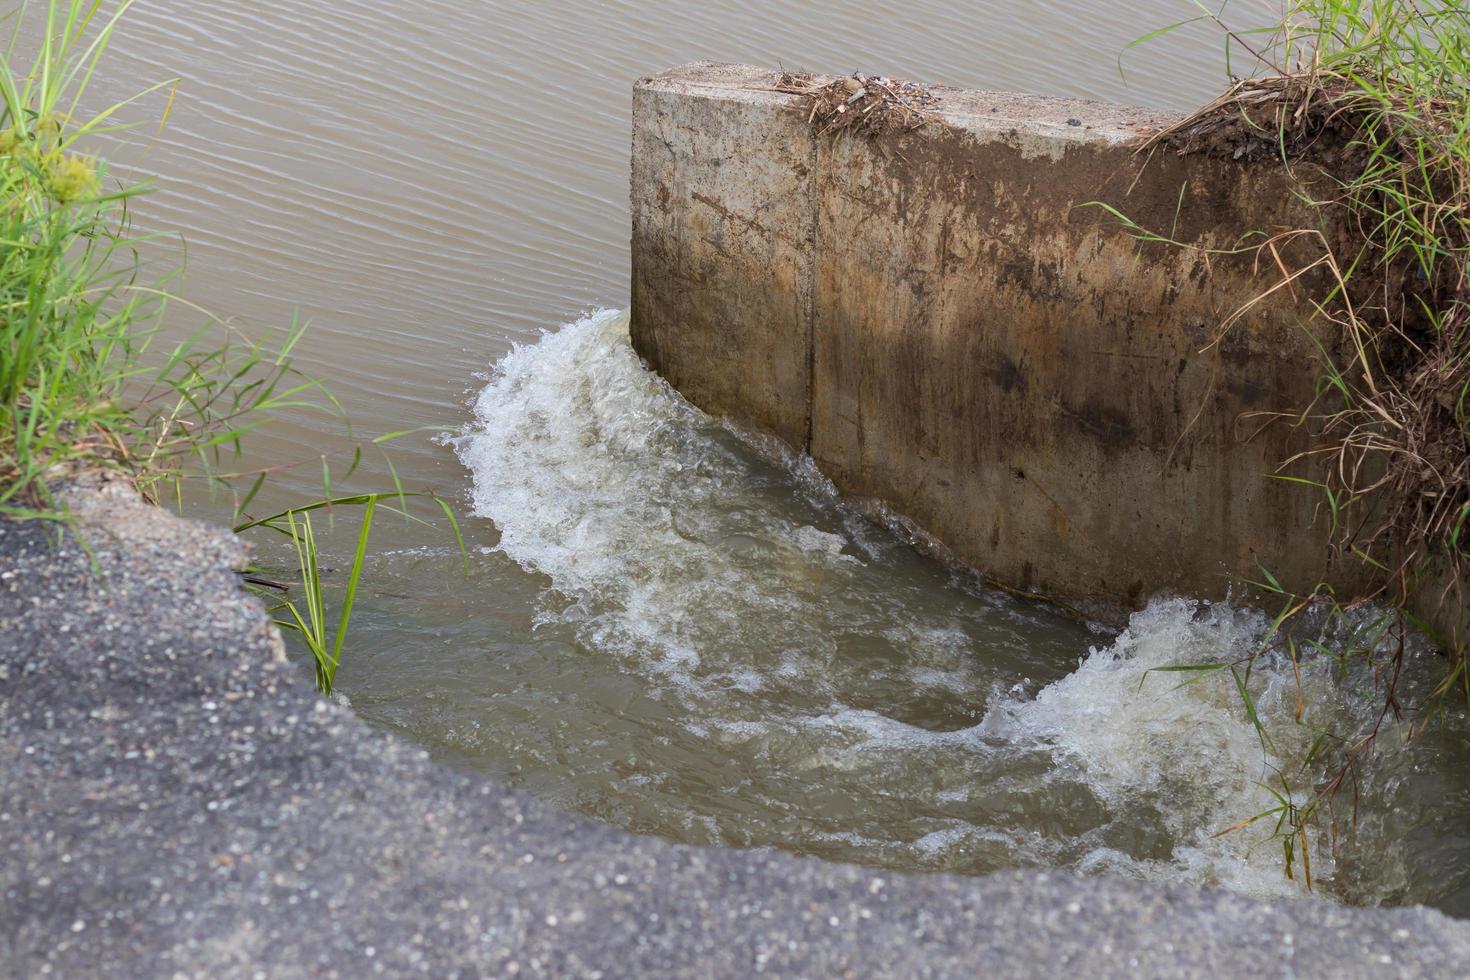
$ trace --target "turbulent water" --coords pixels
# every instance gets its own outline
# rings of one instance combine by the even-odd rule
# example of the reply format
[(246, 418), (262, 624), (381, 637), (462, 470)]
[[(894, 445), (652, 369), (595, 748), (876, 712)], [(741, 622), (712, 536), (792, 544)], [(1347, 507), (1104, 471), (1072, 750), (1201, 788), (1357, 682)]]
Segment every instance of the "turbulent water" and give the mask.
[[(1326, 767), (1295, 771), (1321, 727), (1358, 732), (1374, 720), (1371, 683), (1340, 683), (1328, 657), (1303, 657), (1301, 687), (1288, 659), (1260, 659), (1248, 686), (1265, 732), (1255, 730), (1229, 671), (1156, 670), (1239, 660), (1258, 646), (1269, 624), (1257, 614), (1180, 599), (1156, 599), (1116, 637), (1075, 625), (1042, 608), (976, 587), (964, 575), (916, 557), (893, 533), (846, 508), (806, 460), (763, 459), (645, 369), (629, 346), (625, 314), (603, 311), (515, 349), (501, 361), (475, 404), (476, 424), (455, 446), (474, 477), (474, 511), (501, 528), (500, 552), (546, 580), (533, 630), (555, 640), (546, 669), (576, 673), (600, 657), (624, 678), (615, 696), (585, 690), (581, 724), (530, 750), (530, 770), (569, 765), (577, 792), (570, 804), (629, 826), (705, 843), (768, 845), (895, 866), (977, 871), (1021, 864), (1216, 884), (1263, 896), (1302, 894), (1302, 867), (1288, 880), (1274, 818), (1221, 834), (1237, 821), (1279, 806), (1277, 771), (1287, 771), (1300, 805)], [(1451, 850), (1463, 846), (1468, 808), (1446, 740), (1462, 745), (1464, 725), (1451, 724), (1451, 734), (1426, 734), (1408, 747), (1412, 762), (1389, 778), (1366, 766), (1356, 831), (1344, 824), (1336, 849), (1314, 829), (1308, 839), (1315, 887), (1354, 901), (1461, 900), (1467, 879), (1462, 853), (1452, 862), (1422, 831), (1455, 828)], [(486, 707), (440, 718), (440, 737), (481, 753), (526, 736), (524, 723)], [(1298, 689), (1313, 711), (1296, 723)], [(1390, 723), (1383, 741), (1401, 742), (1406, 732)]]
[[(126, 171), (160, 176), (161, 191), (131, 201), (140, 230), (180, 229), (188, 243), (187, 297), (258, 337), (300, 315), (312, 322), (297, 363), (328, 383), (352, 417), (352, 433), (304, 409), (252, 434), (246, 452), (279, 470), (255, 506), (271, 509), (320, 495), (322, 456), (341, 482), (356, 444), (381, 432), (460, 425), (474, 372), (499, 361), (478, 400), (475, 430), (450, 449), (423, 432), (393, 441), (394, 473), (370, 450), (350, 488), (431, 487), (456, 500), (472, 474), (478, 519), (467, 520), (468, 570), (444, 532), (380, 518), (339, 684), (365, 719), (420, 741), (443, 763), (504, 778), (563, 805), (634, 829), (704, 843), (776, 846), (909, 869), (1056, 866), (1174, 880), (1221, 882), (1258, 894), (1294, 894), (1270, 820), (1218, 837), (1216, 832), (1273, 806), (1273, 759), (1304, 798), (1325, 770), (1295, 771), (1309, 734), (1295, 722), (1295, 679), (1287, 664), (1262, 662), (1252, 677), (1270, 747), (1247, 722), (1230, 676), (1146, 670), (1238, 658), (1253, 649), (1265, 626), (1253, 615), (1176, 600), (1156, 601), (1119, 637), (978, 587), (971, 577), (920, 556), (886, 525), (845, 508), (807, 463), (757, 449), (688, 406), (637, 363), (617, 314), (599, 314), (537, 339), (539, 329), (628, 296), (627, 154), (631, 81), (654, 70), (699, 59), (892, 74), (921, 80), (1190, 109), (1215, 96), (1226, 77), (1220, 33), (1202, 21), (1125, 51), (1130, 39), (1181, 18), (1179, 0), (872, 2), (745, 0), (532, 3), (465, 0), (210, 3), (152, 0), (131, 9), (89, 91), (101, 106), (176, 75), (181, 83), (123, 111), (136, 124), (104, 152)], [(1405, 765), (1364, 770), (1357, 833), (1344, 813), (1337, 852), (1311, 837), (1318, 889), (1354, 902), (1426, 900), (1470, 914), (1470, 747), (1458, 720), (1412, 741)], [(1365, 682), (1341, 686), (1311, 661), (1303, 665), (1316, 725), (1352, 732), (1372, 722)], [(324, 547), (350, 556), (355, 528), (346, 519)], [(180, 331), (200, 326), (188, 305), (171, 308)]]

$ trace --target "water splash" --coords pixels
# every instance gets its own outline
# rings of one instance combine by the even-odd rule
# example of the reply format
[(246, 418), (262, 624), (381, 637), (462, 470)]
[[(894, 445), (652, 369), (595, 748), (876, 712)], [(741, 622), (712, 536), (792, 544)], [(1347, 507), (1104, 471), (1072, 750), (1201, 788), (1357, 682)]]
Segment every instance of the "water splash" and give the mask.
[[(474, 511), (500, 527), (500, 551), (548, 581), (537, 625), (575, 671), (577, 651), (614, 660), (639, 693), (620, 702), (621, 722), (636, 714), (638, 736), (619, 739), (605, 717), (584, 711), (557, 728), (577, 752), (539, 758), (523, 732), (514, 741), (547, 778), (576, 782), (573, 805), (632, 827), (703, 843), (768, 845), (895, 866), (977, 871), (1024, 864), (1221, 885), (1259, 896), (1300, 895), (1301, 884), (1287, 879), (1271, 818), (1221, 835), (1231, 824), (1279, 805), (1273, 790), (1302, 803), (1322, 770), (1293, 771), (1320, 729), (1355, 732), (1371, 719), (1372, 693), (1341, 682), (1331, 657), (1320, 656), (1299, 666), (1274, 653), (1254, 661), (1250, 688), (1263, 728), (1251, 725), (1230, 670), (1180, 671), (1186, 667), (1243, 661), (1258, 648), (1269, 624), (1254, 613), (1182, 599), (1155, 599), (1111, 643), (1047, 610), (969, 586), (964, 576), (920, 558), (891, 534), (844, 506), (808, 460), (767, 451), (763, 456), (687, 403), (641, 364), (628, 343), (626, 314), (602, 311), (510, 352), (476, 401), (476, 424), (455, 446), (474, 476)], [(1427, 849), (1394, 833), (1393, 814), (1425, 779), (1397, 782), (1366, 770), (1358, 832), (1335, 853), (1320, 837), (1311, 841), (1314, 878), (1330, 892), (1359, 902), (1431, 898), (1466, 884), (1436, 868), (1443, 838)], [(1442, 781), (1458, 756), (1426, 741), (1411, 747), (1412, 770)], [(1464, 828), (1464, 797), (1415, 803), (1417, 820)], [(490, 716), (455, 737), (501, 746)], [(1298, 719), (1298, 691), (1313, 710)]]

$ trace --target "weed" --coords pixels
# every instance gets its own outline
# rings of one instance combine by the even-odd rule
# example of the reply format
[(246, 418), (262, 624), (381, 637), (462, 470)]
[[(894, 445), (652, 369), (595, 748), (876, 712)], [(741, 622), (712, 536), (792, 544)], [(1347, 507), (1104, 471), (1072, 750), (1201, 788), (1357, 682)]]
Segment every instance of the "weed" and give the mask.
[[(171, 273), (149, 280), (143, 258), (154, 236), (132, 234), (127, 203), (150, 187), (115, 182), (102, 161), (84, 150), (88, 139), (122, 128), (119, 113), (145, 96), (166, 89), (171, 108), (175, 82), (163, 82), (88, 115), (84, 98), (115, 28), (134, 0), (120, 0), (104, 14), (97, 0), (47, 0), (36, 56), (24, 69), (17, 62), (22, 26), (30, 23), (24, 2), (14, 16), (13, 34), (0, 55), (0, 401), (0, 516), (12, 518), (65, 517), (53, 503), (50, 485), (90, 466), (122, 469), (149, 501), (183, 500), (183, 480), (196, 477), (234, 494), (238, 533), (261, 527), (289, 535), (297, 552), (305, 612), (290, 600), (277, 606), (314, 656), (319, 687), (330, 694), (356, 599), (375, 510), (381, 505), (413, 519), (395, 473), (393, 493), (332, 497), (330, 472), (323, 457), (323, 499), (257, 521), (242, 518), (270, 474), (290, 463), (233, 473), (221, 467), (226, 455), (239, 455), (242, 438), (280, 409), (309, 407), (340, 416), (340, 406), (325, 387), (291, 368), (291, 355), (306, 327), (296, 321), (276, 345), (247, 338), (237, 328), (170, 294)], [(329, 633), (316, 539), (308, 513), (321, 507), (362, 507), (362, 523), (353, 564), (334, 630)], [(169, 305), (185, 307), (205, 319), (205, 325), (182, 339), (169, 340), (161, 325)], [(449, 508), (436, 498), (461, 544), (460, 531)], [(381, 444), (406, 433), (390, 433), (373, 441)], [(349, 477), (362, 455), (354, 449)]]
[[(1289, 0), (1279, 23), (1242, 29), (1196, 0), (1200, 15), (1140, 37), (1144, 42), (1201, 19), (1217, 24), (1225, 37), (1227, 61), (1237, 73), (1225, 94), (1150, 142), (1186, 153), (1228, 151), (1233, 158), (1273, 159), (1295, 176), (1302, 199), (1316, 212), (1317, 225), (1271, 235), (1247, 233), (1230, 252), (1256, 252), (1260, 267), (1279, 269), (1280, 279), (1221, 323), (1229, 331), (1266, 297), (1318, 275), (1327, 283), (1311, 300), (1313, 335), (1328, 323), (1345, 341), (1340, 355), (1321, 350), (1324, 371), (1312, 404), (1281, 406), (1275, 419), (1310, 431), (1311, 449), (1281, 462), (1277, 476), (1324, 495), (1333, 548), (1375, 568), (1383, 585), (1375, 596), (1393, 608), (1354, 650), (1368, 662), (1382, 707), (1371, 731), (1346, 740), (1323, 732), (1312, 752), (1336, 752), (1338, 771), (1300, 805), (1282, 778), (1277, 815), (1289, 872), (1297, 855), (1307, 876), (1307, 827), (1324, 803), (1353, 781), (1357, 758), (1371, 746), (1384, 721), (1399, 714), (1406, 631), (1462, 601), (1470, 578), (1470, 246), (1470, 17), (1461, 0)], [(1286, 624), (1323, 605), (1344, 620), (1347, 607), (1324, 582), (1308, 595), (1292, 595), (1267, 573), (1257, 587), (1284, 599), (1267, 641), (1298, 648)], [(1451, 632), (1437, 637), (1452, 660), (1437, 695), (1459, 688), (1470, 698), (1464, 625), (1451, 619)], [(1110, 208), (1140, 238), (1167, 242), (1171, 237), (1138, 227)], [(1239, 689), (1249, 715), (1248, 662)]]
[[(275, 623), (298, 637), (312, 656), (317, 684), (322, 693), (331, 696), (365, 563), (376, 510), (380, 505), (412, 522), (426, 523), (407, 510), (407, 498), (426, 495), (404, 493), (401, 487), (392, 493), (373, 493), (322, 499), (263, 518), (244, 521), (233, 528), (236, 534), (259, 528), (274, 530), (290, 539), (296, 556), (305, 613), (291, 599), (282, 599), (270, 607), (271, 614), (285, 614)], [(328, 633), (327, 603), (321, 572), (319, 551), (310, 513), (315, 510), (350, 506), (361, 508), (359, 531), (335, 629)], [(460, 527), (452, 509), (442, 500), (433, 497), (453, 531), (463, 562), (468, 561)], [(267, 586), (257, 590), (264, 594)]]

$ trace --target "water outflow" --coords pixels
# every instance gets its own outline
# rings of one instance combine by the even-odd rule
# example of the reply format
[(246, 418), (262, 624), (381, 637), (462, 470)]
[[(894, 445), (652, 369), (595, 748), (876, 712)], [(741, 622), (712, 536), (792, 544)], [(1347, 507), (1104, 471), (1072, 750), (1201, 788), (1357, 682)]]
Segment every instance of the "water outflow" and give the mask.
[[(979, 586), (964, 573), (919, 556), (886, 527), (850, 510), (805, 460), (759, 454), (675, 393), (630, 350), (625, 313), (600, 312), (512, 351), (497, 366), (456, 449), (474, 476), (474, 512), (499, 526), (503, 554), (540, 577), (535, 676), (522, 670), (514, 689), (545, 684), (554, 693), (509, 697), (434, 708), (439, 739), (461, 753), (509, 756), (503, 772), (569, 805), (631, 828), (700, 843), (770, 846), (895, 867), (979, 871), (1011, 866), (1043, 866), (1223, 885), (1262, 897), (1300, 894), (1300, 881), (1287, 880), (1273, 818), (1221, 835), (1233, 823), (1279, 806), (1272, 771), (1285, 769), (1301, 803), (1324, 772), (1295, 770), (1321, 726), (1357, 732), (1373, 721), (1372, 685), (1339, 682), (1327, 657), (1303, 657), (1301, 683), (1309, 713), (1297, 723), (1299, 685), (1290, 662), (1266, 656), (1255, 667), (1250, 687), (1266, 738), (1252, 726), (1230, 673), (1156, 670), (1240, 659), (1260, 642), (1268, 624), (1257, 614), (1181, 599), (1156, 599), (1117, 637)], [(1464, 724), (1411, 741), (1405, 765), (1363, 768), (1356, 830), (1341, 823), (1336, 857), (1319, 834), (1310, 838), (1317, 887), (1351, 901), (1465, 901), (1468, 830)], [(1398, 749), (1407, 729), (1389, 723), (1382, 738)]]

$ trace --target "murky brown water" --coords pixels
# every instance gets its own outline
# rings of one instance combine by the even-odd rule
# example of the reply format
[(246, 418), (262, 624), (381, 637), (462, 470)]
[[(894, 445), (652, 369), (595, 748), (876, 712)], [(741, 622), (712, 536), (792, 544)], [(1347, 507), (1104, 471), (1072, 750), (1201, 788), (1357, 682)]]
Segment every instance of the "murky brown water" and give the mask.
[[(665, 2), (638, 3), (343, 0), (208, 3), (148, 0), (135, 7), (117, 41), (114, 74), (141, 83), (179, 75), (183, 82), (166, 131), (149, 141), (144, 169), (165, 175), (165, 191), (139, 205), (146, 224), (183, 230), (189, 242), (188, 294), (257, 328), (287, 323), (296, 310), (314, 323), (301, 362), (328, 379), (360, 428), (372, 433), (460, 421), (472, 379), (509, 348), (592, 308), (626, 306), (629, 228), (627, 213), (630, 92), (634, 78), (673, 64), (708, 59), (841, 70), (863, 68), (943, 82), (1185, 107), (1208, 97), (1220, 76), (1217, 39), (1207, 31), (1131, 55), (1128, 84), (1119, 78), (1118, 56), (1126, 42), (1150, 27), (1189, 15), (1178, 2), (902, 3)], [(422, 442), (400, 445), (403, 475), (447, 486), (463, 481), (452, 458)], [(292, 447), (257, 440), (256, 451), (275, 457)], [(290, 436), (314, 446), (310, 432)]]
[[(1145, 667), (1203, 661), (1249, 647), (1263, 625), (1245, 614), (1158, 602), (1120, 640), (973, 586), (840, 505), (797, 460), (763, 460), (640, 370), (615, 314), (627, 296), (629, 92), (634, 77), (698, 58), (885, 73), (931, 81), (1187, 108), (1213, 95), (1224, 72), (1219, 38), (1205, 27), (1182, 32), (1117, 61), (1128, 40), (1193, 11), (1175, 0), (1026, 3), (495, 3), (472, 0), (205, 3), (144, 0), (116, 38), (110, 93), (177, 74), (183, 82), (166, 131), (136, 130), (118, 155), (165, 179), (136, 209), (142, 226), (182, 229), (188, 242), (186, 295), (260, 333), (301, 314), (313, 321), (299, 363), (331, 384), (361, 434), (474, 422), (475, 434), (450, 447), (421, 434), (394, 444), (401, 478), (474, 503), (468, 576), (444, 536), (384, 523), (340, 686), (365, 718), (415, 737), (446, 762), (499, 776), (625, 827), (706, 843), (769, 845), (895, 866), (979, 871), (1018, 863), (1227, 884), (1263, 895), (1297, 891), (1279, 872), (1279, 845), (1243, 833), (1216, 840), (1211, 833), (1262, 808), (1263, 755), (1227, 685), (1140, 686)], [(1415, 744), (1416, 770), (1375, 784), (1361, 848), (1316, 866), (1332, 892), (1355, 901), (1422, 899), (1465, 908), (1470, 799), (1455, 762), (1467, 749), (1462, 728)], [(304, 414), (284, 419), (251, 443), (254, 458), (309, 461), (278, 480), (271, 501), (320, 492), (318, 453), (343, 454), (352, 441), (334, 425)], [(1261, 704), (1274, 707), (1282, 752), (1296, 744), (1285, 677), (1269, 672)], [(1364, 703), (1326, 684), (1324, 718), (1355, 719)], [(386, 468), (371, 459), (354, 484), (386, 486)]]

